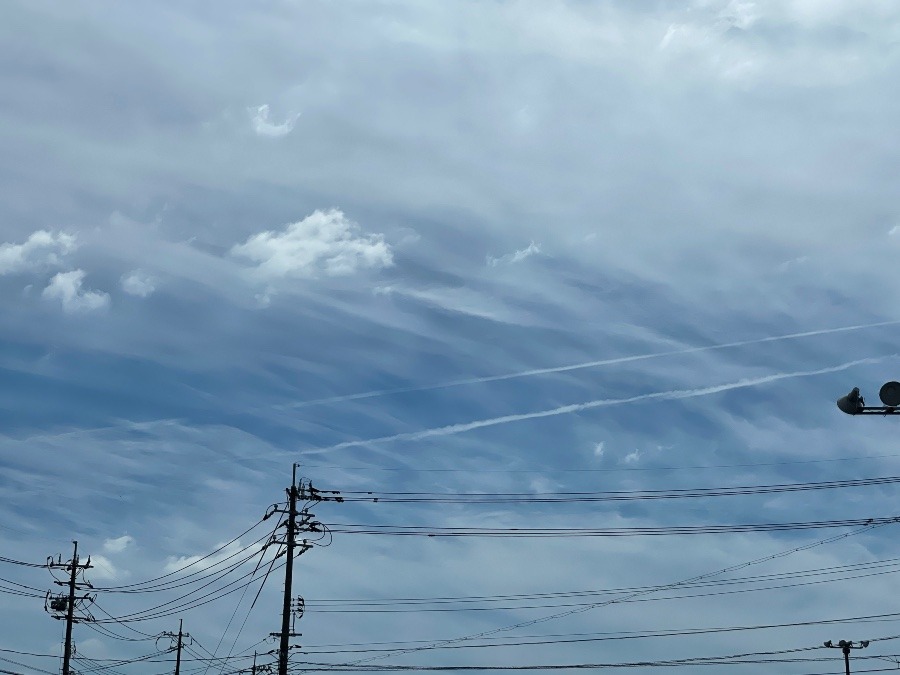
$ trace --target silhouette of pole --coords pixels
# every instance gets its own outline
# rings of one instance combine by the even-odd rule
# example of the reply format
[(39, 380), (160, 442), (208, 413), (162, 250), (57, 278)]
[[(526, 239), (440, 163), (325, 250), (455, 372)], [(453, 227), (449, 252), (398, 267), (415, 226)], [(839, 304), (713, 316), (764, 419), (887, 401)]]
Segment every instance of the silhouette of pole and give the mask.
[(296, 462), (292, 466), (292, 482), (289, 491), (289, 503), (286, 546), (287, 546), (286, 557), (282, 625), (280, 636), (279, 661), (278, 675), (287, 675), (290, 628), (291, 604), (291, 594), (297, 508)]
[(66, 619), (66, 628), (63, 665), (62, 675), (70, 675), (70, 666), (72, 647), (72, 631), (74, 614), (76, 583), (76, 577), (78, 570), (78, 542), (74, 541), (74, 551), (70, 569), (69, 590)]
[(833, 644), (831, 640), (824, 642), (824, 646), (830, 648), (838, 648), (842, 650), (845, 666), (845, 675), (850, 675), (850, 670), (849, 657), (851, 649), (860, 649), (865, 648), (869, 645), (869, 641), (867, 640), (860, 641), (859, 645), (854, 645), (853, 641), (840, 640), (837, 645)]
[(181, 618), (179, 621), (179, 630), (177, 640), (177, 651), (176, 656), (175, 675), (180, 675), (180, 666), (181, 660), (182, 642), (183, 634), (182, 629), (183, 621)]

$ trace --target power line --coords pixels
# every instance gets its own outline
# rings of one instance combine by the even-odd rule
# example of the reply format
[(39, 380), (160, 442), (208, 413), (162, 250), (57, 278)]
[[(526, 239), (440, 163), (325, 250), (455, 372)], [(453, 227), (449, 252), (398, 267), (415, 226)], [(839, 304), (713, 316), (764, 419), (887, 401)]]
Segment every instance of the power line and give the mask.
[(863, 487), (900, 483), (900, 475), (871, 478), (784, 484), (657, 490), (590, 492), (516, 493), (467, 493), (399, 492), (347, 491), (346, 502), (425, 503), (503, 504), (607, 502), (715, 497), (780, 493), (803, 491)]
[[(619, 594), (656, 588), (656, 586), (629, 587), (516, 594), (504, 594), (460, 596), (404, 597), (369, 598), (342, 598), (338, 599), (314, 598), (307, 601), (307, 608), (319, 608), (319, 606), (343, 605), (360, 606), (388, 604), (393, 606), (406, 604), (459, 603), (558, 598)], [(890, 569), (885, 573), (891, 573), (900, 570), (900, 558), (890, 558), (838, 566), (805, 569), (788, 572), (780, 572), (685, 584), (681, 587), (699, 588), (751, 583), (776, 579), (793, 579), (811, 576), (821, 576), (863, 569), (898, 568), (898, 570)]]
[[(457, 638), (435, 641), (432, 646), (445, 645), (469, 641), (570, 616), (653, 593), (674, 589), (684, 584), (688, 584), (723, 575), (763, 563), (790, 556), (799, 552), (809, 550), (855, 536), (882, 527), (884, 524), (871, 524), (851, 531), (829, 537), (747, 561), (646, 590), (638, 591), (625, 596), (598, 602), (594, 604), (558, 612), (553, 614), (463, 636)], [(430, 648), (427, 646), (398, 650), (391, 653), (358, 660), (345, 665), (356, 665), (394, 655), (408, 654)]]
[(534, 538), (583, 537), (661, 536), (790, 531), (882, 525), (898, 522), (899, 516), (873, 518), (799, 522), (677, 526), (602, 528), (511, 528), (416, 526), (338, 523), (329, 526), (333, 533), (364, 535), (445, 537), (530, 537)]

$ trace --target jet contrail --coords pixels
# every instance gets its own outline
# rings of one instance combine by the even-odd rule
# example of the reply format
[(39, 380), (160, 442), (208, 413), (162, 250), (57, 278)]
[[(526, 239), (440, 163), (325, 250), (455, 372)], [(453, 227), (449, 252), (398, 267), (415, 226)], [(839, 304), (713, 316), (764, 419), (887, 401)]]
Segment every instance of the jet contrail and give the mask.
[(671, 356), (711, 351), (772, 342), (791, 340), (900, 324), (900, 319), (882, 322), (855, 325), (810, 331), (711, 345), (585, 362), (561, 366), (532, 369), (512, 373), (455, 380), (423, 385), (383, 389), (290, 403), (274, 406), (278, 410), (294, 409), (324, 404), (350, 401), (396, 394), (417, 392), (484, 383), (612, 365)]
[(562, 406), (555, 408), (527, 413), (515, 414), (432, 428), (355, 441), (348, 441), (304, 453), (306, 455), (320, 454), (347, 448), (398, 441), (416, 441), (434, 437), (455, 435), (478, 429), (529, 420), (568, 414), (596, 408), (613, 406), (651, 400), (673, 400), (700, 397), (727, 391), (751, 387), (786, 379), (819, 375), (837, 372), (860, 365), (877, 363), (895, 355), (881, 357), (861, 359), (830, 367), (815, 370), (781, 373), (753, 378), (747, 378), (734, 382), (693, 389), (674, 390), (638, 395), (626, 398), (612, 399), (602, 399)]

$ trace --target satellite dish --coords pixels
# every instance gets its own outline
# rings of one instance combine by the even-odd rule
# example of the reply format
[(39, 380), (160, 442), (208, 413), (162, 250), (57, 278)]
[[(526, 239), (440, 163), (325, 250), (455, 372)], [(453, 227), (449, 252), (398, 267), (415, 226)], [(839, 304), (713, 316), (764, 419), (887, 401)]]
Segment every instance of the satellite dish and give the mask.
[[(860, 395), (859, 388), (853, 388), (850, 393), (842, 397), (837, 400), (837, 407), (843, 412), (852, 415), (856, 415), (864, 405), (863, 399)], [(898, 389), (898, 396), (900, 396), (900, 389)], [(898, 398), (898, 403), (900, 403), (900, 398)]]
[(882, 386), (879, 393), (880, 398), (884, 405), (890, 407), (895, 407), (900, 406), (900, 382), (894, 381), (889, 381)]

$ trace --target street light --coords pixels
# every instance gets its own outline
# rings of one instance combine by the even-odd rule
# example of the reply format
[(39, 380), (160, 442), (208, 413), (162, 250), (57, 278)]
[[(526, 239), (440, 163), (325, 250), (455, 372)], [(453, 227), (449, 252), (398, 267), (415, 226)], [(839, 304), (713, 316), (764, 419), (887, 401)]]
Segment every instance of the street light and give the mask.
[(869, 641), (867, 640), (860, 641), (858, 645), (856, 645), (851, 641), (840, 640), (838, 644), (833, 644), (831, 640), (824, 642), (824, 646), (828, 648), (841, 648), (843, 653), (845, 664), (845, 671), (846, 675), (850, 675), (849, 656), (851, 649), (860, 649), (865, 648), (869, 645)]
[(852, 415), (895, 415), (900, 414), (900, 382), (890, 381), (882, 385), (878, 394), (884, 406), (866, 406), (863, 398), (858, 387), (854, 387), (848, 394), (838, 399), (837, 406), (842, 412)]

